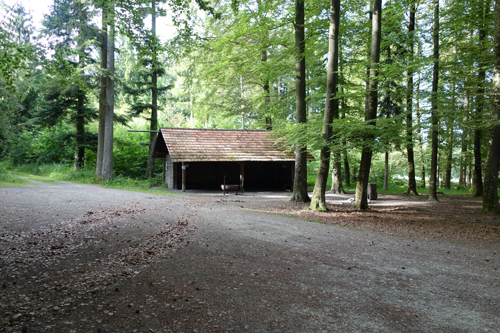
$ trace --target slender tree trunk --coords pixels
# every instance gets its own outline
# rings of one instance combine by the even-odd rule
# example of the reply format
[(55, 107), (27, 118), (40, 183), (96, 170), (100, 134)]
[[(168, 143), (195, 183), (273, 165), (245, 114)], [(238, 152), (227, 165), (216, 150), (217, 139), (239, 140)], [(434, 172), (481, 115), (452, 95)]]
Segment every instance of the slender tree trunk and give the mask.
[(433, 56), (434, 62), (432, 86), (431, 109), (431, 121), (432, 125), (431, 132), (431, 166), (429, 182), (429, 201), (438, 201), (436, 190), (437, 188), (438, 176), (437, 172), (438, 160), (438, 133), (439, 119), (437, 114), (438, 110), (438, 94), (439, 72), (439, 0), (434, 0), (434, 18), (433, 41)]
[(107, 65), (108, 73), (106, 89), (106, 103), (107, 105), (105, 117), (105, 131), (104, 142), (103, 157), (102, 180), (113, 180), (113, 133), (114, 111), (114, 51), (115, 53), (114, 44), (115, 35), (114, 24), (114, 1), (110, 5), (109, 15), (111, 22), (108, 37), (108, 56)]
[[(468, 136), (467, 125), (463, 125), (465, 126), (462, 126), (461, 145), (460, 164), (460, 169), (459, 182), (457, 187), (458, 189), (462, 189), (466, 187), (467, 186), (466, 182), (467, 172), (467, 146), (468, 148), (467, 140)], [(467, 122), (467, 117), (464, 117), (464, 119), (463, 123), (466, 124)], [(467, 96), (466, 103), (467, 104), (468, 97)], [(466, 106), (465, 109), (468, 109), (468, 106)]]
[(447, 133), (446, 156), (446, 164), (444, 180), (444, 189), (451, 189), (451, 176), (452, 170), (453, 146), (454, 134), (453, 132), (454, 114), (450, 114), (448, 118), (447, 123)]
[(98, 180), (100, 180), (102, 176), (103, 162), (105, 128), (106, 103), (107, 79), (108, 74), (107, 71), (107, 54), (108, 42), (107, 25), (108, 23), (107, 6), (105, 3), (102, 8), (102, 19), (101, 42), (100, 67), (101, 71), (100, 82), (99, 109), (98, 141), (96, 167), (95, 175)]
[[(337, 152), (333, 154), (332, 169), (332, 186), (330, 189), (330, 193), (338, 193), (343, 194), (345, 193), (344, 186), (342, 186), (342, 156), (343, 156), (345, 179), (346, 186), (350, 186), (351, 180), (349, 173), (349, 162), (347, 158), (346, 140), (342, 138), (342, 153), (337, 153)], [(340, 106), (342, 110), (342, 118), (345, 118), (345, 114), (347, 107), (346, 99), (344, 96), (344, 89), (343, 82), (345, 82), (342, 77), (342, 53), (340, 47), (338, 49), (338, 68), (339, 72), (338, 79), (340, 87), (340, 93), (341, 97), (339, 99)], [(339, 37), (337, 44), (340, 45), (340, 32)], [(333, 117), (337, 119), (338, 115)]]
[[(484, 106), (484, 97), (485, 89), (484, 87), (486, 79), (486, 69), (487, 65), (482, 58), (479, 62), (478, 78), (479, 82), (477, 90), (476, 101), (475, 123), (474, 138), (474, 166), (472, 184), (470, 191), (473, 197), (478, 197), (483, 195), (482, 168), (481, 143), (482, 139), (482, 121)], [(479, 22), (484, 25), (479, 31), (479, 37), (480, 49), (485, 53), (489, 52), (485, 49), (486, 30), (485, 23)], [(487, 1), (480, 1), (480, 5), (484, 22), (489, 13), (490, 1), (486, 0)]]
[[(381, 4), (381, 0), (374, 0), (373, 6), (372, 33), (370, 64), (369, 91), (369, 101), (366, 103), (365, 118), (369, 126), (375, 126), (375, 120), (377, 115), (378, 93), (378, 66), (380, 58), (381, 30), (381, 19), (382, 13)], [(365, 142), (362, 153), (356, 188), (356, 196), (354, 206), (362, 210), (368, 209), (367, 194), (367, 189), (370, 171), (372, 155), (372, 145), (374, 138), (373, 134), (365, 135)]]
[[(473, 197), (478, 197), (482, 196), (483, 192), (482, 171), (482, 162), (481, 149), (482, 133), (482, 129), (476, 128), (474, 131), (473, 149), (474, 157), (474, 164), (472, 176), (472, 182), (470, 192)], [(476, 117), (478, 116), (476, 113)]]
[(473, 166), (471, 153), (468, 149), (467, 156), (468, 171), (467, 174), (467, 186), (469, 189), (472, 185), (472, 172)]
[[(263, 106), (265, 117), (264, 116), (265, 123), (265, 127), (267, 131), (272, 131), (272, 119), (269, 108), (270, 106), (270, 96), (271, 98), (270, 89), (270, 85), (269, 76), (267, 72), (266, 65), (267, 59), (268, 37), (267, 31), (262, 34), (262, 38), (261, 45), (263, 49), (261, 51), (261, 57), (262, 67), (266, 70), (262, 71), (264, 72), (263, 88), (265, 96), (264, 99), (264, 108)], [(265, 12), (265, 8), (262, 0), (257, 0), (259, 16), (259, 19), (263, 20), (264, 19), (261, 14)], [(278, 96), (279, 94), (280, 85), (278, 82)]]
[(500, 0), (496, 0), (494, 12), (495, 20), (494, 38), (495, 42), (494, 50), (495, 62), (494, 66), (493, 89), (492, 116), (493, 125), (490, 134), (490, 142), (488, 152), (484, 185), (483, 202), (483, 213), (490, 213), (500, 214), (500, 207), (498, 193), (499, 160), (500, 158), (500, 73)]
[(76, 128), (76, 147), (74, 163), (74, 172), (84, 167), (85, 148), (84, 144), (85, 128), (85, 114), (84, 106), (85, 96), (83, 91), (80, 88), (78, 92), (77, 103)]
[[(305, 20), (304, 0), (296, 0), (295, 5), (295, 35), (296, 57), (296, 77), (295, 81), (296, 85), (296, 123), (301, 124), (306, 123), (307, 119), (306, 96), (306, 91), (305, 48), (305, 35), (304, 18)], [(295, 169), (293, 193), (292, 201), (301, 202), (308, 202), (311, 200), (308, 195), (307, 188), (307, 152), (306, 145), (298, 144), (296, 148), (295, 161)]]
[(344, 166), (345, 182), (345, 186), (348, 187), (349, 187), (351, 182), (350, 179), (350, 168), (348, 158), (347, 151), (348, 150), (344, 149), (343, 158)]
[[(158, 131), (158, 95), (157, 72), (157, 50), (156, 29), (156, 14), (155, 1), (157, 0), (151, 0), (152, 8), (152, 25), (151, 29), (152, 35), (151, 45), (152, 51), (152, 84), (151, 89), (152, 105), (151, 109), (150, 130), (153, 131)], [(150, 132), (150, 137), (149, 150), (147, 170), (147, 177), (151, 179), (154, 175), (155, 164), (155, 160), (153, 157), (153, 151), (157, 136), (157, 132)]]
[(410, 14), (409, 26), (408, 30), (409, 34), (408, 52), (409, 58), (408, 60), (409, 64), (407, 74), (407, 93), (406, 97), (407, 105), (406, 123), (407, 129), (407, 144), (406, 146), (407, 150), (408, 172), (408, 187), (405, 193), (409, 195), (418, 195), (416, 187), (414, 154), (413, 133), (413, 121), (412, 117), (413, 113), (413, 94), (414, 82), (412, 65), (413, 67), (414, 39), (415, 22), (416, 10), (415, 1), (411, 1)]
[(425, 188), (426, 186), (425, 162), (423, 145), (422, 134), (421, 116), (420, 111), (420, 96), (419, 91), (420, 93), (420, 75), (417, 82), (416, 97), (416, 104), (417, 130), (417, 136), (419, 152), (420, 162), (421, 184), (421, 188)]
[[(265, 96), (264, 105), (264, 109), (266, 114), (265, 117), (266, 130), (271, 131), (272, 129), (272, 119), (269, 113), (270, 95), (270, 83), (267, 74), (264, 80), (263, 88)], [(265, 49), (261, 51), (261, 62), (266, 63), (267, 61), (267, 49)]]
[[(456, 86), (455, 82), (451, 82), (451, 112), (448, 116), (446, 122), (447, 137), (446, 140), (446, 161), (444, 177), (444, 189), (451, 189), (452, 164), (453, 154), (454, 131), (453, 127), (455, 122), (456, 104)], [(453, 50), (455, 62), (456, 60), (456, 48)]]
[[(77, 112), (75, 121), (76, 129), (76, 145), (74, 163), (74, 171), (81, 169), (84, 165), (84, 159), (85, 149), (84, 145), (85, 127), (85, 95), (84, 91), (80, 88), (78, 88), (77, 99)], [(84, 58), (80, 55), (78, 60), (78, 64), (79, 68), (84, 68)], [(82, 51), (81, 39), (80, 38), (77, 47), (79, 51)]]
[(385, 152), (384, 154), (385, 158), (384, 169), (384, 177), (383, 190), (388, 190), (389, 172), (389, 152)]

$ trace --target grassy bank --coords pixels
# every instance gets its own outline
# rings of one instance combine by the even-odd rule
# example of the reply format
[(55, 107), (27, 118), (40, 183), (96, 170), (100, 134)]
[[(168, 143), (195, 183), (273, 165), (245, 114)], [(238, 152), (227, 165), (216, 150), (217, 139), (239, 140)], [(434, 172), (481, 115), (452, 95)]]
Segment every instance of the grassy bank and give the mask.
[(46, 182), (53, 182), (56, 180), (67, 181), (84, 184), (94, 184), (112, 188), (139, 191), (166, 193), (162, 190), (157, 191), (151, 189), (154, 188), (164, 186), (161, 182), (161, 175), (148, 179), (143, 179), (131, 178), (118, 175), (111, 181), (97, 181), (95, 175), (95, 170), (89, 168), (76, 171), (74, 171), (72, 166), (61, 164), (29, 164), (16, 166), (4, 162), (0, 164), (0, 186), (25, 185), (29, 185), (29, 183), (25, 178)]

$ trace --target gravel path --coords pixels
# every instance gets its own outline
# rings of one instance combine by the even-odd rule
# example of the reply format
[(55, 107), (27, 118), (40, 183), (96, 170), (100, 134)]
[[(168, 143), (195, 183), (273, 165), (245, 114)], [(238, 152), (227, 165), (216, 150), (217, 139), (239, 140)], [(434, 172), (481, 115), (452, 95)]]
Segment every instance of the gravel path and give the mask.
[(498, 332), (500, 325), (500, 244), (466, 244), (455, 242), (405, 238), (311, 222), (278, 214), (269, 214), (239, 207), (242, 200), (259, 200), (268, 204), (289, 200), (287, 196), (270, 193), (222, 196), (218, 193), (178, 193), (162, 196), (68, 183), (50, 184), (35, 182), (33, 186), (0, 188), (0, 332)]

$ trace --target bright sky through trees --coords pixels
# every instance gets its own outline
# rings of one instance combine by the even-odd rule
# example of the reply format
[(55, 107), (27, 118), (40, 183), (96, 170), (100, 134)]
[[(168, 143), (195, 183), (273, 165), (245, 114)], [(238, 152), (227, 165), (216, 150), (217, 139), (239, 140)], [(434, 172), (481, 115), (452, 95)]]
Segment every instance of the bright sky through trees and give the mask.
[[(23, 5), (30, 13), (33, 17), (34, 23), (38, 30), (41, 26), (41, 21), (43, 20), (44, 14), (48, 14), (50, 10), (50, 5), (54, 2), (51, 0), (4, 0), (4, 3), (8, 6), (9, 10), (17, 5)], [(6, 13), (0, 8), (2, 20)]]

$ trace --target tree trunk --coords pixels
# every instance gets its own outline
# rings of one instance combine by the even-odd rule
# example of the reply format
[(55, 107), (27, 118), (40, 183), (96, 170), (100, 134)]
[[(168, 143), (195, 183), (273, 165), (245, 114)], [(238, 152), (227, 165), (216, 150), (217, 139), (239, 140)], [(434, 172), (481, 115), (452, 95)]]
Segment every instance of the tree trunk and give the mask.
[[(467, 149), (468, 145), (467, 142), (468, 134), (467, 125), (463, 125), (461, 129), (462, 130), (461, 141), (460, 167), (459, 181), (457, 188), (462, 189), (466, 187), (467, 164)], [(464, 110), (468, 111), (468, 104), (469, 96), (466, 97)], [(463, 120), (463, 124), (467, 124), (467, 116), (465, 116)]]
[[(341, 48), (339, 48), (339, 73), (340, 95), (340, 105), (342, 112), (342, 119), (345, 119), (346, 111), (348, 108), (347, 104), (347, 100), (345, 96), (345, 90), (344, 86), (346, 81), (343, 75), (343, 59), (342, 55)], [(346, 187), (349, 187), (351, 182), (349, 162), (348, 159), (348, 155), (346, 147), (346, 141), (344, 138), (342, 141), (342, 154), (344, 167), (344, 171), (345, 183)], [(345, 193), (343, 186), (342, 188), (342, 193)], [(340, 35), (339, 33), (339, 44), (340, 42)], [(333, 182), (332, 184), (332, 191), (333, 189)], [(342, 182), (339, 183), (342, 184)]]
[[(78, 88), (77, 99), (77, 106), (75, 123), (76, 127), (76, 145), (74, 163), (74, 171), (81, 169), (84, 165), (84, 159), (85, 149), (84, 145), (85, 127), (85, 95), (84, 91), (80, 88)], [(82, 55), (79, 55), (78, 64), (79, 68), (84, 68), (84, 59)], [(79, 39), (77, 48), (81, 53), (81, 39)]]
[(108, 19), (106, 3), (102, 8), (102, 24), (101, 37), (100, 68), (101, 72), (100, 81), (99, 110), (98, 140), (97, 151), (96, 168), (95, 175), (98, 180), (102, 178), (103, 161), (105, 126), (106, 105), (107, 77), (108, 76), (107, 69), (107, 52), (108, 42), (107, 29)]
[(492, 116), (493, 126), (491, 129), (485, 177), (483, 199), (483, 213), (490, 213), (500, 214), (500, 207), (498, 195), (498, 180), (499, 170), (500, 148), (500, 61), (500, 0), (496, 0), (494, 14), (495, 15), (494, 44), (494, 54), (495, 58), (493, 84), (493, 89)]
[(439, 72), (439, 0), (434, 0), (434, 18), (433, 41), (433, 57), (434, 61), (432, 86), (431, 107), (431, 121), (432, 125), (431, 132), (431, 166), (429, 182), (429, 201), (438, 201), (436, 190), (437, 186), (437, 170), (438, 148), (438, 130), (439, 122), (437, 113), (438, 111), (438, 94)]
[(345, 183), (346, 187), (349, 187), (351, 182), (350, 179), (350, 168), (348, 158), (347, 151), (345, 148), (343, 152), (344, 171), (345, 179)]
[[(482, 118), (484, 107), (484, 97), (485, 89), (484, 87), (486, 79), (486, 69), (487, 65), (482, 58), (479, 62), (478, 79), (479, 81), (477, 91), (476, 100), (475, 125), (476, 127), (474, 131), (474, 166), (472, 184), (470, 191), (473, 197), (478, 197), (483, 195), (482, 168), (481, 143), (482, 139)], [(480, 50), (484, 53), (488, 52), (485, 47), (486, 29), (483, 22), (483, 26), (479, 31), (479, 36)], [(488, 0), (484, 2), (482, 0), (480, 3), (483, 19), (484, 22), (489, 14), (490, 1)]]
[[(296, 0), (295, 7), (295, 35), (296, 57), (296, 120), (297, 124), (306, 123), (307, 119), (306, 96), (305, 45), (305, 35), (304, 18), (305, 14), (304, 5), (304, 0)], [(301, 202), (308, 202), (311, 200), (308, 195), (307, 188), (307, 151), (305, 145), (298, 144), (296, 148), (295, 161), (295, 169), (293, 193), (292, 201)]]
[[(455, 104), (456, 96), (455, 94), (456, 90), (456, 86), (455, 82), (451, 82), (451, 112), (448, 116), (446, 122), (446, 128), (447, 132), (446, 139), (446, 157), (444, 177), (444, 183), (443, 188), (447, 189), (451, 189), (451, 183), (452, 165), (453, 153), (454, 131), (453, 127), (454, 127), (456, 107), (456, 102)], [(457, 61), (456, 56), (456, 49), (454, 48), (453, 52), (455, 61)]]
[[(377, 114), (378, 94), (378, 66), (380, 58), (381, 30), (381, 0), (374, 0), (373, 9), (371, 50), (370, 63), (369, 92), (368, 100), (365, 104), (366, 108), (365, 113), (365, 121), (367, 121), (367, 126), (374, 127)], [(373, 134), (365, 135), (365, 142), (362, 153), (356, 188), (356, 194), (355, 201), (353, 206), (363, 210), (368, 209), (367, 194), (367, 189), (371, 164), (372, 154), (372, 144), (374, 140)]]
[(385, 158), (384, 169), (384, 177), (383, 190), (388, 190), (389, 169), (389, 153), (387, 152), (384, 153)]
[(332, 160), (332, 185), (330, 191), (330, 193), (339, 194), (345, 194), (345, 193), (342, 182), (341, 164), (340, 159), (336, 162)]
[(417, 82), (416, 97), (416, 106), (417, 128), (417, 136), (419, 151), (420, 162), (421, 184), (421, 188), (425, 188), (426, 186), (425, 160), (423, 147), (421, 119), (419, 98), (420, 96), (419, 92), (420, 90), (420, 75)]
[[(331, 154), (330, 147), (332, 136), (332, 125), (333, 119), (339, 119), (339, 103), (337, 94), (338, 88), (338, 46), (340, 27), (340, 0), (332, 0), (330, 8), (329, 48), (327, 71), (327, 83), (326, 100), (323, 124), (323, 131), (322, 136), (323, 146), (320, 153), (320, 159), (317, 177), (312, 197), (310, 208), (322, 211), (327, 211), (325, 200), (326, 185)], [(332, 190), (342, 190), (342, 186), (340, 162), (340, 153), (334, 153), (332, 172)], [(333, 179), (333, 173), (336, 173), (336, 179)], [(337, 184), (334, 189), (334, 184), (335, 180)]]
[(413, 78), (413, 70), (411, 69), (413, 65), (414, 41), (415, 20), (416, 12), (415, 1), (411, 1), (409, 27), (408, 31), (409, 35), (408, 51), (409, 57), (408, 61), (409, 63), (407, 75), (407, 93), (406, 97), (407, 103), (406, 126), (407, 126), (407, 144), (406, 146), (407, 150), (408, 172), (408, 187), (405, 194), (410, 195), (418, 195), (416, 187), (415, 170), (413, 136), (413, 121), (412, 117), (413, 109), (413, 89), (414, 85)]
[[(157, 50), (156, 29), (156, 11), (155, 4), (156, 0), (151, 0), (152, 6), (152, 38), (151, 42), (152, 52), (152, 84), (151, 88), (152, 104), (151, 110), (150, 129), (152, 131), (158, 131), (158, 117), (157, 113), (158, 107), (158, 96), (157, 73)], [(155, 160), (153, 157), (153, 151), (157, 136), (157, 132), (150, 132), (150, 136), (149, 151), (147, 169), (147, 177), (151, 179), (154, 175), (155, 164)]]
[[(345, 194), (345, 192), (342, 181), (342, 169), (341, 154), (336, 152), (337, 153), (333, 153), (332, 166), (332, 185), (330, 191), (332, 193)], [(336, 181), (334, 179), (335, 177)]]
[(446, 164), (444, 180), (444, 189), (451, 189), (451, 180), (452, 164), (453, 152), (452, 154), (453, 148), (453, 141), (454, 137), (453, 132), (454, 114), (450, 114), (447, 123), (447, 132), (446, 157)]
[[(270, 86), (269, 79), (266, 73), (266, 77), (264, 81), (263, 88), (265, 94), (264, 107), (266, 114), (265, 118), (266, 130), (271, 131), (272, 129), (272, 119), (270, 115), (269, 115), (270, 93)], [(265, 49), (261, 51), (261, 60), (263, 63), (267, 62), (267, 49)]]
[(107, 78), (106, 91), (106, 103), (107, 105), (105, 117), (105, 131), (104, 142), (103, 157), (102, 180), (113, 180), (113, 138), (114, 104), (114, 41), (115, 37), (114, 22), (114, 1), (110, 5), (109, 15), (111, 20), (108, 37), (108, 52), (107, 69), (109, 74)]
[(467, 186), (469, 189), (472, 185), (472, 168), (473, 170), (472, 161), (472, 157), (470, 151), (468, 151), (467, 154), (467, 163), (469, 167), (468, 166), (467, 179)]
[(482, 165), (481, 148), (482, 134), (482, 130), (477, 127), (474, 131), (474, 145), (473, 149), (474, 157), (474, 164), (472, 176), (472, 181), (471, 188), (469, 192), (474, 197), (478, 197), (482, 196), (483, 192), (482, 171)]
[(77, 104), (76, 127), (76, 144), (74, 164), (74, 172), (84, 167), (85, 148), (84, 144), (85, 128), (85, 112), (84, 108), (85, 96), (84, 92), (80, 88), (78, 91)]

